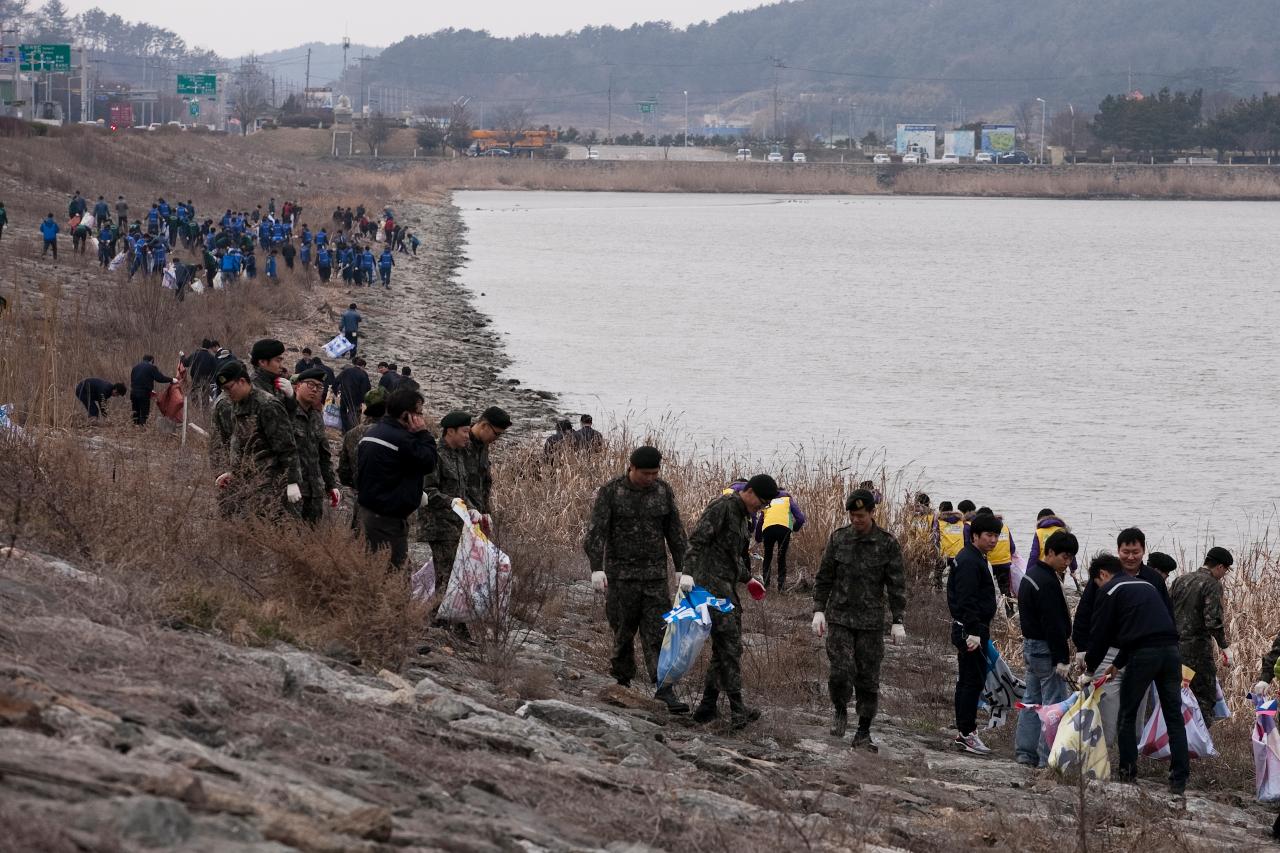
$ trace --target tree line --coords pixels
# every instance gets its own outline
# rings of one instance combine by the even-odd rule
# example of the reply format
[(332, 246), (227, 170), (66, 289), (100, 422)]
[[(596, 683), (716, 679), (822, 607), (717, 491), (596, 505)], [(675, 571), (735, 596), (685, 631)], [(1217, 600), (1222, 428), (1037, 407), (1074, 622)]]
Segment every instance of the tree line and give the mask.
[[(1255, 157), (1280, 156), (1280, 95), (1263, 94), (1241, 99), (1215, 99), (1211, 113), (1202, 90), (1172, 92), (1166, 88), (1151, 95), (1129, 94), (1109, 95), (1101, 102), (1088, 130), (1098, 145), (1129, 154), (1159, 156), (1191, 151), (1214, 151), (1220, 159), (1234, 152)], [(1066, 144), (1060, 115), (1055, 117), (1053, 142)]]

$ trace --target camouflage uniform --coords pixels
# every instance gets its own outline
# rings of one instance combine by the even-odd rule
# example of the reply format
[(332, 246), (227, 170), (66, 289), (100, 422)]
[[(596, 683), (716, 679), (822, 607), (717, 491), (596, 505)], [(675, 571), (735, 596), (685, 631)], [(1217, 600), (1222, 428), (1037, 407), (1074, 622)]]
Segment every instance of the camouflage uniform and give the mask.
[(1271, 649), (1263, 659), (1261, 672), (1258, 680), (1264, 682), (1269, 682), (1279, 677), (1276, 672), (1277, 666), (1280, 662), (1280, 634), (1278, 634)]
[(670, 485), (659, 479), (649, 488), (636, 488), (625, 474), (608, 481), (598, 491), (584, 545), (592, 572), (604, 570), (607, 580), (606, 615), (614, 637), (610, 672), (620, 684), (629, 684), (636, 672), (633, 642), (637, 629), (641, 637), (641, 648), (649, 678), (656, 683), (658, 659), (666, 626), (661, 617), (671, 606), (667, 552), (669, 548), (677, 574), (681, 572), (688, 541)]
[(490, 504), (493, 481), (491, 471), (488, 446), (473, 435), (468, 450), (472, 458), (468, 462), (467, 493), (475, 499), (475, 505), (468, 499), (468, 506), (483, 514), (489, 514), (491, 510)]
[(236, 512), (243, 515), (259, 514), (274, 515), (285, 509), (285, 488), (290, 483), (301, 484), (302, 480), (294, 431), (281, 401), (256, 386), (245, 399), (233, 404), (234, 425), (229, 450), (233, 482), (229, 497), (234, 503)]
[[(358, 467), (358, 457), (357, 450), (359, 442), (378, 420), (366, 418), (363, 422), (353, 427), (343, 434), (342, 443), (337, 468), (337, 477), (342, 484), (354, 490), (357, 481)], [(359, 512), (358, 506), (352, 509), (351, 527), (354, 531), (359, 529)]]
[(291, 417), (301, 473), (300, 487), (302, 494), (300, 516), (314, 525), (322, 519), (324, 504), (328, 491), (336, 487), (331, 454), (326, 431), (320, 412), (299, 406)]
[(1179, 577), (1169, 589), (1180, 638), (1180, 653), (1183, 664), (1196, 672), (1190, 686), (1200, 706), (1206, 725), (1212, 724), (1212, 711), (1216, 701), (1216, 660), (1213, 647), (1214, 640), (1220, 649), (1228, 648), (1222, 613), (1222, 589), (1220, 581), (1212, 575), (1206, 566), (1197, 571)]
[(452, 510), (453, 498), (461, 498), (469, 509), (478, 509), (479, 497), (470, 491), (477, 459), (469, 447), (454, 449), (442, 443), (437, 447), (438, 461), (436, 469), (424, 477), (424, 491), (427, 496), (427, 506), (418, 510), (418, 540), (427, 542), (430, 546), (435, 570), (437, 589), (443, 591), (447, 588), (463, 527), (462, 519)]
[[(215, 477), (231, 470), (230, 447), (235, 425), (234, 404), (226, 392), (220, 392), (213, 406), (210, 422), (211, 426), (208, 445), (210, 465)], [(219, 489), (217, 499), (220, 512), (224, 516), (234, 515), (235, 510), (234, 503), (227, 489)]]
[(815, 579), (814, 612), (824, 612), (828, 625), (827, 650), (830, 666), (829, 695), (837, 710), (845, 708), (856, 688), (856, 711), (860, 720), (870, 721), (877, 713), (880, 670), (884, 652), (885, 606), (886, 594), (894, 623), (902, 621), (906, 603), (906, 581), (900, 544), (892, 535), (876, 525), (865, 535), (858, 534), (852, 526), (843, 526), (832, 533)]
[(280, 376), (256, 367), (251, 369), (251, 384), (256, 388), (262, 389), (280, 401), (285, 408), (287, 413), (292, 416), (296, 412), (298, 405), (295, 397), (287, 397), (275, 387), (276, 381)]
[(728, 614), (711, 609), (712, 627), (711, 633), (712, 657), (707, 671), (704, 691), (704, 702), (723, 691), (733, 697), (741, 692), (740, 658), (742, 653), (740, 603), (736, 586), (750, 579), (744, 555), (748, 547), (749, 514), (740, 496), (735, 492), (719, 497), (708, 505), (690, 535), (684, 571), (693, 577), (695, 584), (706, 589), (713, 595), (730, 599), (735, 607)]

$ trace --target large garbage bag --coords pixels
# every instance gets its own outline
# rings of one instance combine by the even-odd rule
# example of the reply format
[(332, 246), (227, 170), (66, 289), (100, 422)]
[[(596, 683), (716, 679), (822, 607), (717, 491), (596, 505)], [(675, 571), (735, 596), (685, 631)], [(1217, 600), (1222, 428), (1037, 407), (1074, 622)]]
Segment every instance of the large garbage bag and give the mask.
[(1256, 717), (1252, 737), (1252, 745), (1255, 762), (1256, 795), (1259, 802), (1267, 803), (1280, 801), (1280, 731), (1277, 727), (1277, 700), (1253, 696)]
[(339, 358), (356, 347), (353, 343), (347, 339), (345, 335), (340, 334), (326, 343), (322, 348), (326, 355), (333, 359)]
[(469, 622), (484, 618), (501, 619), (506, 615), (509, 604), (512, 579), (510, 559), (486, 535), (479, 525), (471, 523), (468, 510), (462, 499), (454, 499), (452, 509), (463, 521), (463, 529), (448, 585), (437, 614), (439, 620), (454, 622)]
[(1079, 696), (1078, 692), (1055, 704), (1025, 704), (1021, 702), (1016, 703), (1016, 708), (1032, 710), (1040, 719), (1043, 738), (1046, 744), (1053, 745), (1060, 723)]
[(1091, 684), (1077, 694), (1074, 702), (1060, 722), (1048, 760), (1048, 765), (1061, 773), (1073, 770), (1080, 771), (1087, 779), (1106, 780), (1110, 775), (1110, 763), (1105, 740), (1100, 707), (1102, 692), (1099, 684)]
[(1019, 554), (1014, 554), (1012, 560), (1010, 573), (1011, 581), (1011, 596), (1016, 600), (1018, 593), (1020, 584), (1026, 573), (1026, 562), (1024, 557)]
[[(1181, 687), (1181, 711), (1186, 733), (1189, 756), (1195, 758), (1213, 757), (1218, 754), (1203, 718), (1198, 701), (1188, 686)], [(1158, 697), (1153, 687), (1150, 691), (1149, 705), (1152, 714), (1144, 727), (1140, 747), (1141, 754), (1159, 760), (1169, 759), (1170, 754), (1168, 733)]]
[(434, 594), (436, 589), (436, 576), (433, 557), (428, 555), (425, 563), (411, 575), (411, 598), (417, 601), (427, 602)]
[(990, 714), (987, 728), (996, 728), (1003, 724), (1025, 692), (1025, 682), (1016, 676), (990, 640), (988, 639), (986, 649), (988, 670), (980, 702), (987, 708)]
[(687, 673), (700, 653), (711, 631), (711, 609), (729, 613), (733, 608), (733, 603), (727, 599), (713, 596), (706, 590), (695, 586), (690, 592), (678, 594), (674, 608), (663, 616), (667, 626), (660, 653), (657, 672), (658, 688), (673, 686)]
[(118, 270), (124, 266), (128, 259), (128, 251), (121, 251), (108, 263), (108, 272), (113, 272)]

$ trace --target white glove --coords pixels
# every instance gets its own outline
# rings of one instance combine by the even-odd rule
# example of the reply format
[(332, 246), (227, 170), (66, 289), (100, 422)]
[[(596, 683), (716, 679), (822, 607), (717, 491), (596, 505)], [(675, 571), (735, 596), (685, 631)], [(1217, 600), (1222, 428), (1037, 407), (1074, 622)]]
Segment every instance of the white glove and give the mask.
[(970, 635), (966, 637), (966, 646), (968, 651), (972, 652), (978, 649), (981, 644), (981, 639), (975, 635)]
[(294, 389), (292, 383), (287, 379), (283, 377), (277, 377), (274, 384), (276, 389), (286, 398), (294, 398)]
[(1087, 656), (1087, 652), (1082, 651), (1075, 654), (1075, 660), (1076, 664), (1082, 667), (1085, 665), (1086, 660)]
[(479, 524), (482, 519), (482, 514), (474, 509), (468, 510), (469, 518), (472, 524)]
[(1232, 667), (1233, 657), (1230, 648), (1221, 649), (1223, 665), (1228, 668)]
[(329, 491), (331, 507), (335, 508), (339, 506), (341, 501), (341, 492), (335, 488)]
[(1258, 681), (1253, 687), (1250, 692), (1254, 695), (1259, 697), (1263, 697), (1267, 696), (1270, 689), (1270, 683), (1266, 681)]
[(1069, 677), (1070, 667), (1070, 663), (1062, 663), (1055, 665), (1054, 670), (1058, 677), (1065, 680)]
[(679, 588), (681, 592), (686, 593), (690, 592), (694, 585), (694, 580), (691, 575), (681, 573), (679, 581)]
[(607, 579), (604, 571), (593, 571), (591, 575), (591, 584), (594, 591), (598, 593), (603, 593), (607, 591)]
[(429, 504), (429, 498), (427, 493), (423, 492), (420, 499), (419, 508), (426, 508)]
[(300, 488), (297, 484), (289, 483), (286, 488), (286, 494), (287, 500), (291, 503), (297, 503), (301, 501), (302, 495)]
[(891, 627), (891, 639), (894, 645), (904, 644), (906, 640), (906, 636), (905, 627), (900, 623), (893, 623)]
[(814, 613), (811, 627), (815, 636), (820, 638), (824, 636), (827, 630), (827, 625), (824, 613), (820, 611)]

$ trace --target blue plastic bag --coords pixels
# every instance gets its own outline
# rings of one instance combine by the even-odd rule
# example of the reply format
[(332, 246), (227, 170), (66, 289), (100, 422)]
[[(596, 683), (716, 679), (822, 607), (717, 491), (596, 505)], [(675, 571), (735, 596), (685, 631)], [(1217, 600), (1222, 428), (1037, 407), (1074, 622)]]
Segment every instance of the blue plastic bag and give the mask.
[(695, 586), (689, 593), (679, 595), (672, 610), (663, 616), (667, 624), (658, 664), (658, 688), (673, 686), (687, 673), (700, 653), (711, 631), (710, 608), (729, 613), (733, 608), (732, 602), (712, 596), (704, 589)]

